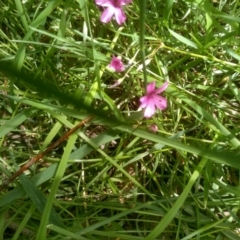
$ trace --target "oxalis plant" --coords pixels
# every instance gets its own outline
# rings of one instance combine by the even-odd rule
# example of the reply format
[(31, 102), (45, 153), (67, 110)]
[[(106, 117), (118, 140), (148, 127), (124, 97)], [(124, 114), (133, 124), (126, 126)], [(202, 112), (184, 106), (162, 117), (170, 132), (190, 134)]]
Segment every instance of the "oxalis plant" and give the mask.
[(238, 45), (239, 13), (237, 1), (195, 1), (97, 0), (7, 1), (0, 1), (0, 38), (1, 116), (0, 131), (1, 147), (0, 164), (1, 170), (0, 185), (0, 239), (148, 239), (239, 239), (239, 171), (240, 167), (239, 140), (239, 52)]

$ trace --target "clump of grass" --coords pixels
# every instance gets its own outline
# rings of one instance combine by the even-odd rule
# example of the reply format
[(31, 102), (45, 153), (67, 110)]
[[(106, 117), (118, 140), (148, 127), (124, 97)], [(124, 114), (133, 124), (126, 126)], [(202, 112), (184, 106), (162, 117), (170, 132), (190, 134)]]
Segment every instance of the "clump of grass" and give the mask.
[[(192, 239), (239, 239), (239, 233), (239, 130), (239, 54), (238, 43), (239, 13), (237, 1), (141, 1), (134, 1), (125, 7), (127, 21), (119, 27), (114, 20), (107, 24), (100, 23), (101, 9), (92, 1), (55, 1), (45, 2), (28, 0), (16, 2), (0, 1), (0, 25), (1, 115), (0, 126), (1, 148), (0, 167), (2, 171), (0, 179), (1, 185), (32, 157), (40, 153), (86, 117), (93, 116), (79, 131), (71, 135), (62, 145), (58, 145), (38, 162), (29, 168), (1, 192), (0, 205), (0, 239), (6, 239)], [(148, 119), (143, 118), (143, 113), (138, 111), (140, 98), (145, 94), (145, 85), (154, 80), (160, 85), (167, 80), (170, 84), (164, 95), (168, 102), (168, 108)], [(107, 67), (113, 55), (120, 56), (127, 67), (123, 73), (110, 72)], [(153, 124), (157, 126), (157, 132), (153, 133), (150, 128)], [(112, 88), (118, 79), (122, 83)]]

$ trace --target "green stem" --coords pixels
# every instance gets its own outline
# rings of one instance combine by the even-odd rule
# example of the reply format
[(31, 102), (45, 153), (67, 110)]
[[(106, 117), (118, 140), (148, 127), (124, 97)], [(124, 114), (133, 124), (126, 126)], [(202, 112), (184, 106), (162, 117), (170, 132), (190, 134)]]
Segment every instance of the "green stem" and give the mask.
[(145, 60), (145, 49), (144, 45), (145, 39), (145, 14), (146, 4), (146, 0), (139, 0), (140, 14), (140, 50), (142, 59), (143, 69), (143, 76), (144, 80), (145, 88), (147, 87), (147, 74)]

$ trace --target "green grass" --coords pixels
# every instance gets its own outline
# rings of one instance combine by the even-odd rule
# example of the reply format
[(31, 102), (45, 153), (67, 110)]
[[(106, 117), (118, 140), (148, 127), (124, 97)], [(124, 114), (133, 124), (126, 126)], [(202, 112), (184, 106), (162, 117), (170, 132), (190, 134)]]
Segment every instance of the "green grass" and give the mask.
[[(2, 184), (27, 161), (45, 149), (86, 117), (93, 115), (93, 120), (85, 124), (80, 130), (26, 171), (0, 193), (0, 239), (112, 239), (146, 240), (159, 239), (207, 239), (240, 239), (239, 227), (240, 185), (239, 175), (240, 165), (240, 126), (239, 122), (240, 116), (240, 67), (239, 30), (240, 18), (239, 1), (215, 1), (205, 0), (185, 1), (135, 0), (124, 8), (127, 18), (126, 22), (120, 26), (113, 20), (107, 24), (100, 23), (101, 9), (92, 1), (83, 0), (49, 1), (17, 0), (13, 1), (3, 0), (0, 4), (0, 167), (0, 184)], [(146, 84), (154, 80), (160, 87), (165, 80), (171, 84), (163, 94), (169, 104), (166, 110), (157, 112), (152, 118), (145, 119), (139, 109), (139, 98), (145, 94)], [(122, 73), (111, 72), (108, 67), (112, 55), (121, 56), (124, 63), (130, 66)], [(158, 133), (153, 133), (149, 129), (152, 124), (158, 125)], [(111, 87), (118, 79), (122, 83), (115, 87)]]

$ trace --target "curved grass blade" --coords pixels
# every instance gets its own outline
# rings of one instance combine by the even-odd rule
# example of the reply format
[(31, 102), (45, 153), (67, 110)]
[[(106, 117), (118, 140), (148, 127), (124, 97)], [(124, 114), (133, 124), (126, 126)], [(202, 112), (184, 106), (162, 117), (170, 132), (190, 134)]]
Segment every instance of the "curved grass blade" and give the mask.
[(0, 138), (4, 136), (10, 132), (15, 129), (20, 125), (27, 119), (31, 116), (36, 112), (36, 109), (32, 108), (28, 108), (30, 109), (22, 110), (22, 112), (16, 115), (0, 127)]
[[(33, 183), (34, 182), (28, 180), (30, 179), (25, 176), (25, 175), (21, 175), (20, 177), (19, 175), (20, 182), (28, 196), (32, 201), (36, 207), (39, 211), (39, 212), (43, 214), (45, 207), (47, 201), (45, 195), (39, 190), (37, 188)], [(63, 227), (64, 229), (64, 225), (62, 220), (54, 209), (55, 208), (51, 208), (50, 213), (49, 221), (54, 224), (60, 227)]]
[[(36, 186), (38, 186), (52, 178), (54, 175), (58, 166), (59, 165), (55, 163), (43, 171), (32, 177), (32, 178), (28, 180), (33, 182), (32, 183)], [(16, 187), (16, 188), (9, 192), (3, 195), (1, 199), (0, 198), (0, 203), (1, 211), (9, 204), (21, 197), (25, 196), (25, 191), (19, 186)], [(101, 134), (97, 137), (91, 140), (97, 145), (95, 146), (100, 146), (109, 142), (115, 140), (119, 138), (118, 133), (112, 130), (107, 130), (107, 131)], [(90, 144), (87, 144), (83, 145), (83, 146), (71, 153), (69, 159), (83, 158), (94, 150), (95, 149), (88, 145)], [(70, 163), (69, 162), (68, 167), (72, 165), (74, 163)]]
[(164, 230), (170, 223), (176, 215), (184, 203), (190, 192), (193, 185), (199, 176), (206, 164), (208, 160), (205, 158), (203, 158), (193, 173), (191, 177), (180, 196), (179, 196), (177, 200), (173, 205), (172, 207), (163, 218), (159, 223), (145, 239), (145, 240), (149, 240), (156, 239)]
[(178, 40), (186, 45), (196, 49), (198, 49), (198, 47), (195, 43), (179, 34), (174, 31), (170, 29), (168, 29), (171, 34)]
[(53, 202), (59, 186), (62, 179), (65, 171), (67, 167), (67, 163), (70, 156), (72, 150), (77, 139), (77, 134), (72, 134), (74, 135), (71, 135), (66, 146), (58, 167), (57, 171), (55, 175), (53, 183), (51, 187), (50, 193), (46, 202), (43, 213), (43, 217), (41, 219), (40, 226), (39, 226), (37, 234), (36, 239), (37, 240), (45, 239), (46, 235), (46, 227), (49, 221), (51, 222), (51, 214), (52, 216), (51, 210), (53, 207)]

